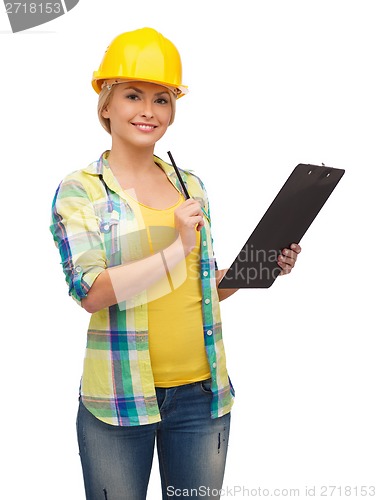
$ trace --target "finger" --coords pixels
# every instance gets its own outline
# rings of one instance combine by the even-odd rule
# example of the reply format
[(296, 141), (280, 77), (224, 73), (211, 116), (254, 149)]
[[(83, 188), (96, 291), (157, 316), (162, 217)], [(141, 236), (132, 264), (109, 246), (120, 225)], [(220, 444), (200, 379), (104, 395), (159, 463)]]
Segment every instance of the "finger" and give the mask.
[(191, 205), (188, 207), (186, 207), (186, 213), (190, 216), (197, 216), (202, 215), (202, 212), (200, 204), (196, 203), (192, 205)]
[(185, 201), (182, 205), (187, 207), (196, 206), (200, 209), (201, 209), (201, 206), (199, 202), (198, 201), (191, 198), (190, 198), (186, 200)]
[[(284, 249), (283, 249), (281, 253), (284, 255), (288, 256), (292, 258), (297, 258), (300, 252), (290, 249), (286, 248)], [(301, 249), (300, 250), (301, 252)]]
[(282, 269), (280, 273), (280, 275), (285, 275), (290, 273), (293, 267), (288, 264), (282, 262), (278, 262), (278, 264)]
[(298, 257), (293, 254), (293, 256), (292, 257), (281, 255), (278, 256), (278, 263), (284, 263), (289, 265), (293, 268), (296, 262), (297, 258)]
[(199, 224), (202, 225), (203, 223), (203, 217), (200, 215), (192, 215), (187, 222), (190, 227), (195, 227)]
[(294, 244), (290, 246), (294, 246), (296, 248), (295, 250), (286, 248), (282, 250), (281, 254), (288, 257), (293, 259), (296, 261), (300, 252), (301, 252), (301, 247), (295, 244)]
[(291, 249), (298, 254), (300, 253), (302, 249), (301, 248), (299, 244), (294, 243), (293, 242), (290, 246)]
[(182, 205), (189, 205), (193, 203), (197, 203), (197, 201), (193, 198), (187, 198), (183, 203)]
[(290, 259), (286, 258), (284, 260), (280, 260), (279, 258), (279, 263), (283, 264), (292, 268), (295, 266), (296, 262), (294, 259)]
[(204, 226), (204, 221), (202, 217), (202, 220), (198, 223), (196, 228), (198, 232), (199, 231), (200, 231), (203, 226)]
[(288, 250), (287, 249), (283, 250), (283, 253), (278, 256), (278, 261), (281, 262), (286, 262), (286, 263), (291, 265), (294, 266), (297, 260), (297, 254), (291, 250)]
[(193, 213), (187, 213), (187, 212), (178, 216), (178, 220), (180, 225), (186, 226), (189, 227), (193, 227), (197, 225), (198, 223), (202, 223), (203, 222), (203, 218), (201, 214)]
[(288, 250), (288, 248), (284, 248), (279, 256), (279, 257), (283, 256), (286, 257), (290, 257), (288, 258), (293, 259), (297, 258), (297, 253), (292, 250)]

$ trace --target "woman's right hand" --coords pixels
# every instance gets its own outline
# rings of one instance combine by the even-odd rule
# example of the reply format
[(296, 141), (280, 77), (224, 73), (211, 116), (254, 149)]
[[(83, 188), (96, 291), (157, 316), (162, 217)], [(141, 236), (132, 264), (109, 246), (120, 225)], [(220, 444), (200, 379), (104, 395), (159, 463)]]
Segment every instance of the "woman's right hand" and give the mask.
[(175, 219), (175, 227), (179, 233), (186, 257), (196, 246), (196, 235), (195, 230), (199, 231), (204, 225), (204, 221), (200, 203), (192, 198), (189, 198), (176, 209), (174, 213)]

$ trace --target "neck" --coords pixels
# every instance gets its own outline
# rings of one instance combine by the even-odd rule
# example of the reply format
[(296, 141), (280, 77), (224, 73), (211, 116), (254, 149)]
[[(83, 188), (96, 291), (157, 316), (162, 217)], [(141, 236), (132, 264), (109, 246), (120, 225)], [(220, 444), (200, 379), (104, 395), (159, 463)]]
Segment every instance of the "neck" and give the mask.
[(154, 150), (154, 146), (142, 148), (133, 147), (129, 145), (125, 145), (124, 143), (119, 143), (113, 139), (112, 143), (112, 147), (108, 156), (108, 161), (112, 171), (113, 171), (114, 175), (119, 175), (126, 174), (135, 178), (141, 178), (150, 172), (155, 166), (153, 155)]

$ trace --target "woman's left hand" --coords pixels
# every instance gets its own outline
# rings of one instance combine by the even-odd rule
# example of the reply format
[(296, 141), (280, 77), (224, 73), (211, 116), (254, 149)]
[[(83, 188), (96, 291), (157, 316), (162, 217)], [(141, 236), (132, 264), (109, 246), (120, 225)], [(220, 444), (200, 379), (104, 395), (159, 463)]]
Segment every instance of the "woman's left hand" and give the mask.
[(295, 265), (298, 255), (301, 251), (301, 247), (297, 244), (294, 243), (290, 245), (290, 249), (285, 248), (279, 256), (278, 259), (278, 264), (282, 269), (279, 276), (285, 275), (290, 273)]

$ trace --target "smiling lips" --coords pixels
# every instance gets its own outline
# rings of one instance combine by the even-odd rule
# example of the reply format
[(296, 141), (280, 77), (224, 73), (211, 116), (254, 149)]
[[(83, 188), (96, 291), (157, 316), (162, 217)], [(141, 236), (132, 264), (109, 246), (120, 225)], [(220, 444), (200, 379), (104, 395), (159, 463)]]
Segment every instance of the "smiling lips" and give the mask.
[(136, 122), (138, 123), (132, 123), (132, 125), (136, 127), (139, 130), (143, 132), (152, 132), (157, 126), (150, 124), (142, 123)]

